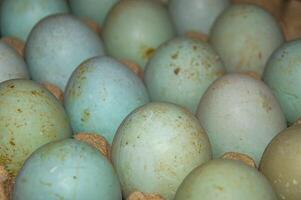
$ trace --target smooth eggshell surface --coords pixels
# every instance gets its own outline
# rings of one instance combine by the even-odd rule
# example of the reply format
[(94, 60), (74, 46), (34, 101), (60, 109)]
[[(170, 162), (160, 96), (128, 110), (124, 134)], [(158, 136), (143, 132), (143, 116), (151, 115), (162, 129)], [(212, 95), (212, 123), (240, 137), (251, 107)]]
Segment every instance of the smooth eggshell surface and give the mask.
[(112, 8), (119, 0), (69, 0), (69, 4), (71, 9), (71, 11), (74, 15), (83, 17), (91, 19), (101, 26), (105, 18), (108, 13)]
[(138, 107), (148, 103), (149, 99), (146, 89), (142, 81), (132, 71), (122, 64), (109, 57), (95, 57), (84, 62), (75, 70), (70, 79), (65, 92), (65, 100), (64, 102), (66, 110), (70, 118), (73, 129), (76, 132), (93, 132), (102, 135), (111, 143), (118, 127), (126, 116), (131, 112)]
[(127, 197), (133, 192), (138, 191), (148, 194), (157, 194), (163, 197), (167, 200), (172, 200), (178, 187), (189, 172), (199, 165), (211, 159), (211, 148), (208, 138), (196, 118), (189, 111), (174, 104), (166, 103), (153, 102), (139, 108), (129, 115), (123, 122), (119, 128), (114, 139), (112, 147), (112, 159), (121, 183), (124, 196)]
[(269, 145), (264, 153), (261, 161), (260, 170), (270, 181), (281, 200), (299, 200), (301, 195), (301, 154), (300, 156), (301, 148), (301, 125), (296, 125), (285, 130), (275, 137)]
[(272, 90), (274, 94), (277, 98), (285, 114), (288, 121), (292, 123), (298, 119), (301, 115), (301, 92), (300, 88), (301, 82), (300, 76), (301, 70), (301, 40), (294, 40), (283, 45), (276, 51), (272, 55), (268, 62), (263, 78), (266, 83)]
[(213, 46), (213, 47), (221, 57), (228, 72), (243, 72), (248, 71), (255, 72), (261, 76), (264, 70), (267, 61), (270, 56), (284, 41), (284, 37), (279, 25), (272, 15), (258, 6), (246, 4), (239, 5), (233, 5), (223, 12), (217, 19), (212, 28), (210, 35), (210, 42)]
[(267, 179), (259, 172), (255, 169), (244, 164), (239, 161), (217, 159), (217, 160), (210, 161), (194, 169), (185, 179), (179, 188), (176, 194), (175, 200), (243, 200), (278, 200), (277, 196)]
[(99, 36), (83, 22), (79, 19), (73, 16), (65, 14), (61, 14), (57, 15), (53, 15), (45, 18), (36, 25), (29, 36), (25, 49), (25, 57), (33, 80), (40, 82), (48, 82), (58, 86), (60, 89), (64, 90), (67, 82), (74, 69), (82, 62), (89, 58), (104, 54), (103, 43)]
[(67, 139), (45, 145), (33, 153), (31, 157), (25, 163), (16, 180), (15, 188), (13, 194), (13, 200), (52, 200), (56, 199), (69, 200), (122, 200), (121, 194), (120, 185), (116, 174), (111, 164), (97, 149), (90, 146), (88, 144), (71, 139)]
[(53, 95), (40, 85), (29, 80), (10, 80), (1, 83), (0, 86), (0, 143), (0, 165), (4, 165), (10, 174), (16, 175), (25, 160), (31, 153), (39, 147), (49, 142), (69, 137), (71, 136), (71, 128), (66, 114), (61, 104)]
[(286, 128), (286, 121), (279, 104), (269, 88), (263, 82), (250, 77), (246, 75), (236, 74), (228, 74), (214, 82), (208, 89), (202, 98), (197, 112), (197, 116), (208, 135), (213, 147), (213, 154), (215, 158), (219, 157), (227, 152), (238, 152), (251, 156), (258, 164), (264, 150), (271, 140), (281, 131)]
[(122, 0), (113, 7), (106, 19), (102, 30), (102, 34), (108, 54), (120, 60), (129, 60), (138, 64), (144, 69), (146, 63), (151, 57), (158, 46), (164, 42), (172, 38), (175, 34), (174, 29), (166, 8), (160, 2), (147, 0)]
[(1, 33), (5, 36), (13, 36), (21, 39), (24, 41), (26, 41), (29, 34), (32, 29), (35, 25), (37, 23), (42, 19), (47, 16), (60, 13), (68, 13), (69, 11), (68, 5), (65, 0), (4, 0), (1, 2), (0, 17)]
[(188, 32), (200, 32), (204, 34), (208, 35), (213, 24), (216, 19), (230, 4), (230, 0), (184, 0), (186, 1), (180, 0), (170, 0), (168, 4), (170, 14), (178, 33), (182, 35)]
[(11, 47), (7, 45), (4, 41), (0, 41), (0, 72), (1, 70), (0, 77), (0, 82), (1, 82), (12, 79), (29, 79), (29, 75), (28, 70), (26, 64), (21, 56)]

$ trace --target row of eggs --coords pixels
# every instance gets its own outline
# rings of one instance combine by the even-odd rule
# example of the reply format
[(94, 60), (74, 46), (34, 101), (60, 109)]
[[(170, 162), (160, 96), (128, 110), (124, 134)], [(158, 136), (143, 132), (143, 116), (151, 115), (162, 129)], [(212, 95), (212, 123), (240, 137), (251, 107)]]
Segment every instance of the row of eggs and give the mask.
[[(125, 0), (120, 2), (110, 11), (102, 30), (104, 44), (98, 35), (77, 18), (66, 14), (53, 15), (43, 19), (30, 32), (26, 42), (25, 53), (25, 63), (19, 55), (5, 44), (1, 42), (5, 67), (0, 88), (0, 98), (1, 162), (12, 175), (17, 175), (25, 159), (40, 146), (49, 142), (71, 137), (72, 132), (93, 132), (103, 135), (112, 145), (112, 158), (118, 177), (109, 162), (95, 150), (83, 143), (68, 139), (46, 145), (38, 150), (29, 158), (18, 176), (13, 198), (18, 199), (48, 199), (121, 199), (119, 182), (125, 197), (136, 190), (148, 193), (157, 193), (167, 199), (173, 199), (177, 189), (187, 174), (194, 168), (214, 157), (218, 158), (226, 152), (233, 151), (241, 152), (252, 156), (258, 165), (267, 145), (280, 132), (286, 128), (286, 120), (292, 123), (299, 117), (298, 100), (298, 54), (300, 50), (300, 41), (293, 41), (285, 44), (275, 51), (284, 41), (281, 29), (271, 15), (256, 6), (246, 5), (230, 6), (215, 23), (210, 34), (210, 44), (186, 37), (174, 38), (175, 32), (166, 10), (161, 4), (144, 0)], [(211, 173), (222, 173), (226, 176), (238, 177), (240, 169), (249, 181), (243, 183), (241, 177), (239, 183), (248, 190), (251, 186), (257, 188), (248, 195), (241, 190), (236, 199), (276, 199), (277, 197), (266, 180), (260, 173), (237, 162), (218, 160), (213, 160), (193, 171), (179, 188), (176, 199), (196, 199), (201, 195), (208, 199), (215, 198), (230, 198), (237, 184), (232, 186), (228, 194), (225, 194), (228, 177), (218, 177), (213, 182)], [(65, 90), (64, 108), (47, 90), (31, 81), (19, 80), (4, 81), (13, 78), (29, 78), (29, 74), (32, 79), (38, 82), (50, 82)], [(280, 184), (278, 195), (282, 198), (298, 194), (299, 181), (294, 176), (291, 183), (275, 175), (274, 185)], [(114, 59), (128, 59), (137, 63), (145, 69), (144, 82), (122, 64)], [(227, 72), (247, 72), (263, 78), (272, 90), (267, 87), (262, 81), (239, 74), (223, 75)], [(154, 101), (169, 101), (187, 108), (185, 109), (173, 104), (163, 103), (149, 103), (150, 99)], [(205, 174), (199, 185), (194, 183), (195, 189), (190, 188), (193, 181), (199, 182), (199, 174)], [(261, 165), (262, 171), (275, 165), (270, 163)], [(212, 192), (208, 192), (206, 188), (218, 184)], [(115, 58), (99, 56), (107, 53)], [(264, 72), (265, 64), (269, 58), (268, 64)], [(203, 194), (198, 188), (204, 188)], [(266, 155), (267, 160), (273, 156)], [(281, 190), (283, 183), (286, 188)], [(297, 170), (287, 170), (293, 173)]]

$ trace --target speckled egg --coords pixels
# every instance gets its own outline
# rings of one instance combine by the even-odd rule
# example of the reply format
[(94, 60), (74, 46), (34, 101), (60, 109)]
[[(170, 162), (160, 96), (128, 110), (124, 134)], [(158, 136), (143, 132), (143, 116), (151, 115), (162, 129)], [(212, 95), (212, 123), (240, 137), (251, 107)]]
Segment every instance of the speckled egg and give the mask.
[(70, 118), (73, 129), (76, 132), (94, 132), (102, 135), (111, 143), (118, 127), (124, 118), (131, 112), (138, 107), (143, 105), (149, 101), (149, 98), (145, 87), (142, 81), (129, 69), (120, 63), (109, 57), (95, 57), (84, 62), (75, 70), (70, 79), (65, 92), (65, 100), (64, 102), (66, 110)]
[(301, 81), (300, 77), (301, 69), (301, 40), (296, 40), (284, 44), (276, 51), (273, 54), (269, 60), (263, 77), (267, 85), (271, 88), (278, 100), (286, 116), (287, 120), (291, 123), (298, 119), (301, 115), (301, 93), (300, 89)]
[(54, 96), (41, 86), (29, 80), (10, 80), (0, 83), (0, 148), (0, 165), (4, 165), (10, 174), (16, 175), (25, 160), (34, 150), (46, 143), (56, 140), (66, 138), (71, 136), (71, 130), (67, 116), (62, 106)]
[(175, 25), (177, 30), (178, 34), (183, 34), (187, 32), (200, 32), (204, 34), (208, 35), (213, 24), (216, 19), (230, 4), (230, 0), (170, 0), (168, 5), (170, 14)]
[(105, 45), (107, 50), (110, 55), (118, 59), (130, 60), (138, 64), (143, 68), (158, 46), (162, 43), (172, 38), (175, 34), (174, 29), (166, 8), (160, 2), (147, 0), (122, 0), (111, 9), (104, 23), (102, 33)]
[(175, 103), (183, 106), (187, 108), (192, 112), (195, 113), (201, 97), (212, 82), (223, 75), (225, 71), (225, 69), (217, 53), (212, 49), (210, 45), (202, 41), (190, 39), (185, 37), (179, 37), (171, 40), (158, 48), (154, 55), (150, 60), (146, 67), (144, 79), (151, 98), (154, 101), (165, 101)]
[(167, 103), (153, 102), (139, 108), (129, 115), (123, 122), (119, 128), (112, 144), (112, 157), (114, 165), (120, 180), (124, 196), (127, 197), (131, 192), (138, 191), (150, 194), (158, 194), (165, 198), (165, 200), (172, 200), (178, 187), (189, 172), (199, 165), (207, 161), (211, 158), (211, 150), (208, 138), (196, 118), (188, 110), (173, 104)]
[(179, 188), (176, 194), (175, 200), (243, 200), (278, 200), (277, 196), (267, 179), (259, 172), (254, 168), (248, 166), (239, 161), (216, 159), (208, 162), (194, 169), (185, 179)]
[(224, 62), (226, 69), (230, 72), (243, 72), (247, 71), (254, 72), (261, 76), (263, 72), (268, 59), (275, 49), (277, 49), (284, 41), (283, 35), (280, 27), (271, 14), (258, 6), (246, 4), (239, 5), (233, 5), (220, 15), (214, 24), (211, 31), (210, 38), (211, 43)]
[(219, 157), (227, 152), (238, 152), (246, 154), (252, 157), (258, 164), (264, 150), (271, 140), (281, 131), (286, 128), (286, 121), (279, 104), (269, 88), (263, 82), (250, 77), (246, 75), (236, 74), (228, 74), (214, 82), (208, 89), (203, 96), (198, 107), (197, 116), (200, 121), (202, 126), (208, 135), (213, 147), (213, 154), (215, 158)]
[(71, 139), (66, 139), (57, 142), (53, 142), (43, 146), (33, 153), (30, 158), (26, 161), (17, 178), (13, 195), (13, 200), (52, 200), (56, 199), (61, 200), (122, 200), (121, 194), (120, 185), (116, 174), (110, 162), (96, 149), (83, 142), (81, 142)]
[(28, 79), (29, 75), (27, 67), (22, 57), (11, 47), (7, 45), (4, 41), (0, 41), (0, 82), (1, 82), (12, 79)]
[(300, 156), (301, 148), (300, 144), (301, 142), (301, 125), (296, 125), (285, 130), (275, 137), (269, 145), (264, 153), (261, 161), (260, 170), (270, 181), (275, 189), (280, 199), (285, 200), (299, 200), (301, 195), (301, 154)]
[(111, 9), (119, 0), (69, 0), (69, 2), (72, 13), (78, 16), (91, 19), (95, 21), (97, 24), (101, 26), (106, 16)]
[(69, 12), (68, 6), (65, 0), (3, 0), (0, 10), (0, 19), (1, 31), (2, 35), (7, 36), (13, 36), (21, 39), (25, 41), (35, 24), (45, 17), (54, 14), (61, 13), (65, 13)]
[(25, 49), (25, 57), (33, 80), (40, 82), (48, 82), (58, 86), (64, 91), (67, 82), (74, 69), (82, 62), (87, 59), (95, 56), (104, 54), (103, 45), (102, 41), (96, 33), (80, 20), (73, 16), (66, 14), (59, 14), (57, 15), (53, 15), (45, 18), (36, 25), (29, 36)]

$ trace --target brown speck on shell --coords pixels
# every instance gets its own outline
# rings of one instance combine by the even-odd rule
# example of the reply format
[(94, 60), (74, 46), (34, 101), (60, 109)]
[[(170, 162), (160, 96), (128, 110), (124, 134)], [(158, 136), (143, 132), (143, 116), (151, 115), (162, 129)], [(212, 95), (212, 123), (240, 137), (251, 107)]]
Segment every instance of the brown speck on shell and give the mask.
[(180, 68), (176, 68), (174, 71), (175, 75), (178, 75), (180, 71)]
[(261, 80), (261, 77), (258, 73), (250, 71), (245, 71), (243, 72), (239, 72), (242, 74), (249, 76), (258, 80)]
[(101, 34), (101, 28), (94, 20), (86, 18), (81, 19), (86, 23), (86, 25), (99, 35)]
[(106, 157), (107, 157), (110, 162), (111, 160), (110, 144), (106, 141), (106, 139), (105, 138), (97, 134), (89, 133), (79, 133), (75, 135), (74, 138), (79, 141), (85, 142), (97, 149)]
[(128, 200), (164, 200), (160, 195), (150, 194), (145, 194), (141, 192), (134, 192), (132, 193), (131, 193), (127, 199)]
[(170, 57), (173, 59), (177, 59), (178, 57), (179, 52), (177, 52)]
[(245, 154), (234, 152), (229, 152), (225, 153), (221, 158), (223, 159), (230, 160), (236, 160), (241, 161), (245, 164), (252, 167), (257, 168), (254, 159), (253, 159), (249, 156)]
[(52, 93), (59, 101), (63, 102), (64, 100), (64, 94), (62, 90), (58, 87), (53, 84), (46, 82), (41, 84), (43, 85), (42, 86)]
[(187, 31), (186, 36), (192, 39), (199, 40), (204, 42), (208, 42), (209, 39), (207, 35), (199, 32), (188, 32)]
[(155, 49), (153, 48), (149, 48), (145, 51), (144, 56), (144, 57), (147, 61), (148, 60), (154, 55), (155, 51)]
[(262, 59), (262, 53), (260, 51), (258, 54), (258, 58), (261, 59)]
[(3, 37), (1, 40), (3, 41), (14, 49), (15, 49), (18, 54), (22, 57), (24, 57), (24, 51), (25, 43), (21, 40), (17, 38), (13, 37)]
[(131, 70), (139, 77), (142, 79), (144, 78), (144, 72), (139, 65), (129, 60), (122, 60), (121, 63), (125, 65)]

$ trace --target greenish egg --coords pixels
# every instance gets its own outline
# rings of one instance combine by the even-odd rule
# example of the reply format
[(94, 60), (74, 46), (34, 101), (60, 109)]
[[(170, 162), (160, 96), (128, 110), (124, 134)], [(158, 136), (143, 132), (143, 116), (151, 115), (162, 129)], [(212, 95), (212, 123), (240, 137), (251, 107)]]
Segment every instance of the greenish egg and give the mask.
[(286, 127), (286, 122), (285, 117), (278, 102), (270, 89), (261, 81), (246, 75), (238, 74), (228, 74), (215, 81), (208, 89), (203, 96), (198, 107), (197, 116), (200, 121), (202, 126), (208, 135), (213, 149), (213, 154), (216, 159), (227, 152), (237, 152), (249, 155), (259, 164), (262, 155), (266, 147), (273, 138)]
[(34, 151), (39, 147), (49, 142), (70, 137), (72, 133), (68, 118), (60, 102), (47, 90), (35, 82), (28, 80), (10, 80), (0, 83), (0, 148), (0, 165), (3, 165), (13, 176), (17, 174), (23, 163), (28, 157)]
[(239, 4), (231, 6), (227, 9), (218, 17), (211, 30), (210, 37), (210, 42), (214, 48), (221, 57), (228, 72), (251, 72), (256, 73), (260, 76), (262, 76), (266, 63), (270, 56), (284, 41), (283, 34), (279, 24), (273, 16), (263, 9), (257, 6), (249, 4)]
[(274, 94), (277, 98), (284, 112), (289, 123), (292, 123), (301, 117), (301, 92), (300, 88), (301, 82), (300, 76), (301, 70), (301, 40), (293, 40), (295, 41), (288, 42), (284, 44), (278, 49), (273, 54), (270, 58), (267, 65), (263, 78), (266, 83), (272, 90)]
[(108, 15), (104, 23), (102, 34), (108, 54), (120, 60), (129, 60), (138, 64), (144, 70), (145, 65), (156, 49), (159, 45), (172, 38), (175, 34), (175, 32), (167, 10), (160, 2), (147, 0), (122, 0), (114, 6)]
[(300, 172), (301, 164), (301, 154), (300, 156), (301, 148), (301, 125), (295, 125), (283, 131), (275, 137), (266, 149), (263, 155), (260, 166), (260, 171), (268, 178), (278, 195), (281, 200), (299, 200), (301, 195), (301, 170)]
[(204, 42), (184, 37), (178, 37), (180, 38), (175, 38), (160, 46), (156, 51), (154, 55), (147, 64), (145, 72), (144, 80), (148, 89), (150, 96), (153, 101), (165, 101), (175, 103), (188, 108), (191, 112), (195, 113), (200, 100), (203, 94), (212, 83), (214, 81), (225, 73), (225, 69), (220, 58), (210, 45)]
[(208, 162), (194, 169), (185, 179), (179, 188), (174, 199), (175, 200), (278, 200), (277, 196), (268, 180), (259, 172), (256, 169), (246, 165), (240, 161), (216, 159)]
[(187, 110), (179, 106), (168, 103), (153, 102), (145, 105), (137, 109), (126, 118), (120, 126), (114, 138), (112, 146), (112, 160), (120, 180), (124, 196), (127, 197), (133, 192), (138, 191), (150, 194), (159, 194), (167, 200), (173, 200), (176, 190), (188, 173), (197, 166), (211, 159), (211, 147), (207, 136), (194, 115)]

